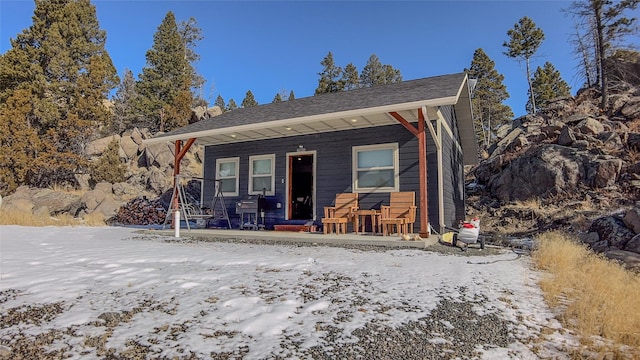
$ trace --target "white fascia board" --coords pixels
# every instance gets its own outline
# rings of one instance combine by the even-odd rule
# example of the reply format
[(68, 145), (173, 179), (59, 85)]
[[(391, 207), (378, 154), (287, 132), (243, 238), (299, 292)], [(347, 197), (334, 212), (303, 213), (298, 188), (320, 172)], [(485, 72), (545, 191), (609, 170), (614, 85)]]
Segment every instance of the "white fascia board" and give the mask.
[(237, 126), (206, 130), (148, 139), (142, 141), (146, 144), (152, 144), (170, 141), (182, 140), (238, 132), (250, 130), (257, 130), (270, 127), (284, 127), (292, 125), (314, 122), (339, 118), (347, 118), (355, 116), (365, 116), (371, 114), (376, 114), (418, 109), (424, 106), (432, 107), (456, 104), (457, 96), (449, 97), (405, 103), (369, 108), (359, 109), (293, 118), (284, 119), (265, 122), (261, 122)]

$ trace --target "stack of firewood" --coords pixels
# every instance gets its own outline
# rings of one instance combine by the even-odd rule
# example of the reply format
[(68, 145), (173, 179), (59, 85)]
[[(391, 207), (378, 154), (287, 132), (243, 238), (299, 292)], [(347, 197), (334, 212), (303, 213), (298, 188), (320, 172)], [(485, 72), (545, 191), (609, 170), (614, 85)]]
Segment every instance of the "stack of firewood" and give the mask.
[(114, 223), (125, 225), (137, 225), (164, 224), (166, 213), (166, 209), (163, 203), (160, 199), (150, 200), (145, 196), (141, 197), (138, 197), (121, 206), (115, 217), (112, 219)]

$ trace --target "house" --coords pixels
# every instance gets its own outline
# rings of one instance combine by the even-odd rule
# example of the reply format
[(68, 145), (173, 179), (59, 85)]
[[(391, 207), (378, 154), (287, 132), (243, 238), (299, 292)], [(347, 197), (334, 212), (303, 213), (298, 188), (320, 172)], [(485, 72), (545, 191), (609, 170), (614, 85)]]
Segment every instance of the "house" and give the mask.
[(390, 191), (415, 191), (417, 210), (416, 227), (423, 236), (428, 234), (430, 227), (441, 233), (446, 226), (455, 225), (464, 218), (464, 179), (463, 166), (477, 163), (477, 148), (472, 118), (470, 95), (472, 82), (464, 72), (336, 93), (332, 93), (239, 109), (168, 132), (146, 142), (175, 142), (175, 174), (179, 174), (181, 157), (194, 142), (204, 146), (204, 169), (203, 200), (213, 199), (216, 193), (215, 181), (219, 179), (229, 214), (235, 214), (235, 203), (247, 195), (265, 195), (265, 224), (269, 230), (273, 225), (312, 220), (320, 224), (324, 207), (331, 205), (337, 193), (358, 192), (360, 208), (369, 209), (388, 203)]

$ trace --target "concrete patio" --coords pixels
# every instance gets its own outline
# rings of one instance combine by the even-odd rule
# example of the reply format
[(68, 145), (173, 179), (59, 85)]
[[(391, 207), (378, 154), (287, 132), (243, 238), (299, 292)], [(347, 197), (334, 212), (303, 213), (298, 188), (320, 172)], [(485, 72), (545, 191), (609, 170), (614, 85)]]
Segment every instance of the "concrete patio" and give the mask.
[[(311, 245), (322, 244), (337, 246), (373, 246), (393, 248), (424, 248), (437, 243), (439, 239), (437, 235), (433, 234), (428, 238), (416, 241), (411, 241), (401, 240), (398, 235), (389, 236), (385, 236), (369, 233), (365, 233), (329, 234), (325, 235), (321, 232), (303, 232), (259, 230), (215, 229), (193, 229), (180, 228), (180, 238), (187, 238), (197, 240), (211, 240), (215, 239), (226, 240), (232, 240), (259, 241), (263, 243), (283, 244), (290, 243), (303, 243)], [(172, 237), (176, 234), (173, 228), (163, 230), (143, 230), (142, 233), (153, 234), (159, 234)]]

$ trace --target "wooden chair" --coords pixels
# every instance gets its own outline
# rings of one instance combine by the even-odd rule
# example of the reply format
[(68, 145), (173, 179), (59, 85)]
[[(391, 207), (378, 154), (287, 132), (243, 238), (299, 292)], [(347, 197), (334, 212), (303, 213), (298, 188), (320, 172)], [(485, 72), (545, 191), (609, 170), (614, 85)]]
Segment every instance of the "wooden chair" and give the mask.
[(381, 210), (380, 223), (382, 227), (383, 235), (397, 233), (401, 235), (411, 233), (413, 233), (413, 226), (415, 222), (416, 215), (415, 196), (415, 192), (392, 192), (390, 195), (390, 204), (381, 206)]
[(322, 220), (324, 234), (333, 233), (335, 227), (335, 232), (339, 234), (341, 233), (346, 234), (347, 228), (347, 223), (353, 221), (356, 212), (358, 208), (358, 193), (341, 193), (336, 195), (335, 204), (334, 206), (324, 208), (324, 217)]

